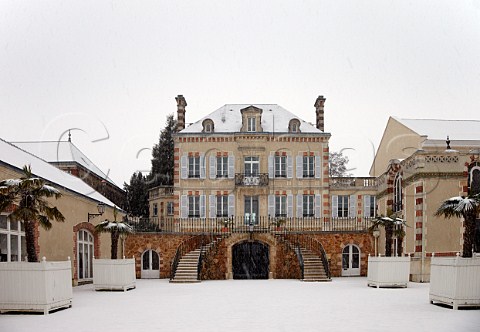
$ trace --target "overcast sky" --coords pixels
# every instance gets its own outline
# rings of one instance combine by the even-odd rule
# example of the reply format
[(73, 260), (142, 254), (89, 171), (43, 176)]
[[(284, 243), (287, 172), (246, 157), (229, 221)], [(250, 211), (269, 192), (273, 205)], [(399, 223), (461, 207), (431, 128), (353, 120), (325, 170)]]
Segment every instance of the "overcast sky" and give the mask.
[(407, 118), (480, 119), (480, 1), (224, 1), (14, 1), (0, 0), (0, 137), (8, 141), (57, 140), (71, 127), (73, 142), (120, 186), (137, 170), (150, 170), (151, 148), (157, 141), (167, 115), (176, 111), (175, 95), (183, 94), (187, 101), (186, 123), (194, 122), (225, 104), (234, 103), (277, 103), (307, 121), (315, 122), (314, 102), (318, 95), (325, 95), (325, 129), (332, 134), (330, 149), (336, 151), (346, 149), (354, 175), (367, 175), (389, 115)]

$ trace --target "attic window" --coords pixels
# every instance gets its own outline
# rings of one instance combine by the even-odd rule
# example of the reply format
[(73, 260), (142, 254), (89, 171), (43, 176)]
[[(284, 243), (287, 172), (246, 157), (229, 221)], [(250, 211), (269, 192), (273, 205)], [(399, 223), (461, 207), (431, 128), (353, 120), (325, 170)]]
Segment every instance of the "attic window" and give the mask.
[(300, 131), (300, 121), (297, 119), (291, 119), (289, 123), (289, 128), (288, 128), (290, 133), (299, 133)]
[(207, 133), (213, 133), (214, 131), (214, 124), (212, 120), (210, 119), (205, 119), (202, 123), (203, 128), (202, 132)]
[(247, 117), (247, 131), (250, 132), (255, 132), (256, 130), (256, 117)]

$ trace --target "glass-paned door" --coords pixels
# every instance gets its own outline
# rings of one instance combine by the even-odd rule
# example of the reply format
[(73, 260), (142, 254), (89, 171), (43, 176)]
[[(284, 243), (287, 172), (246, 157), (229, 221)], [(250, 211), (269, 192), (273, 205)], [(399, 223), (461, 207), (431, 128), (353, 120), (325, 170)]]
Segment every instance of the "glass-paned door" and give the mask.
[(259, 201), (258, 196), (245, 196), (244, 201), (244, 208), (245, 224), (248, 224), (247, 225), (251, 223), (255, 225), (258, 225), (259, 221), (258, 222), (259, 216)]
[(259, 157), (245, 157), (244, 162), (245, 176), (248, 177), (258, 177), (259, 175)]
[(94, 239), (92, 234), (86, 230), (80, 230), (77, 234), (77, 263), (78, 279), (89, 279), (93, 278), (93, 268), (94, 246)]
[(352, 244), (348, 244), (350, 245), (345, 246), (342, 253), (342, 276), (360, 276), (360, 250), (358, 246)]
[(142, 255), (142, 263), (141, 278), (144, 279), (157, 279), (160, 277), (159, 268), (159, 256), (157, 252), (153, 250), (146, 250)]

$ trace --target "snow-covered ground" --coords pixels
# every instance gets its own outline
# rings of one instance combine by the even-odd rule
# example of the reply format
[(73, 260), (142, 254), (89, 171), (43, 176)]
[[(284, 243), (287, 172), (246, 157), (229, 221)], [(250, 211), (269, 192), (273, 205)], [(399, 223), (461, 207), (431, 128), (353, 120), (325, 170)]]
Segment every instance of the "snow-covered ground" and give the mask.
[(455, 310), (429, 304), (428, 297), (429, 284), (410, 283), (407, 289), (375, 289), (366, 286), (366, 278), (336, 278), (330, 283), (306, 283), (296, 280), (205, 281), (198, 284), (169, 284), (167, 280), (137, 280), (137, 288), (127, 292), (94, 292), (91, 284), (74, 288), (73, 308), (59, 311), (46, 316), (28, 314), (0, 315), (0, 332), (30, 331), (68, 332), (83, 331), (197, 331), (390, 331), (463, 331), (480, 331), (480, 310)]

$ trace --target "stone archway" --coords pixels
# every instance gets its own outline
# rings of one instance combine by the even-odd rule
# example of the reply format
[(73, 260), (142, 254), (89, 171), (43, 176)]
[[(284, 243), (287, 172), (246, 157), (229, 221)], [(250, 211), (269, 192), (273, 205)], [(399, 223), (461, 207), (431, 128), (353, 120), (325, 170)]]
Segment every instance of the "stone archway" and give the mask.
[(232, 267), (233, 279), (269, 279), (270, 261), (269, 254), (269, 245), (263, 243), (259, 241), (242, 241), (232, 246)]

